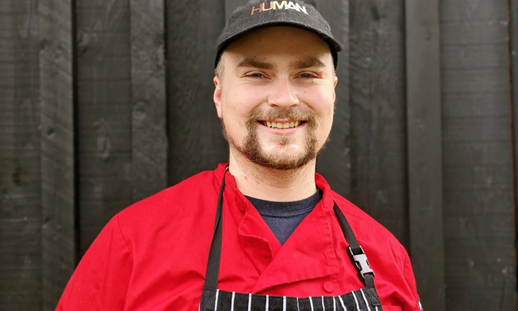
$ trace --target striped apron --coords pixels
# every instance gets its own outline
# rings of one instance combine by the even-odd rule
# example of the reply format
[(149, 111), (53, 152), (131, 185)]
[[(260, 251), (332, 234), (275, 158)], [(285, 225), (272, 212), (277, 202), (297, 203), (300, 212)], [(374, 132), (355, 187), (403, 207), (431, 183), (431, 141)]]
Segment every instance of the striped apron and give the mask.
[(340, 296), (322, 296), (301, 298), (284, 296), (274, 296), (245, 293), (228, 292), (217, 289), (221, 252), (222, 230), (222, 215), (223, 191), (225, 184), (225, 172), (219, 194), (215, 224), (215, 230), (210, 250), (204, 287), (202, 294), (199, 311), (285, 311), (315, 311), (319, 310), (362, 311), (383, 311), (374, 283), (374, 273), (370, 268), (367, 258), (345, 217), (335, 203), (334, 210), (346, 240), (349, 244), (348, 252), (352, 262), (358, 270), (359, 277), (366, 286), (362, 289), (344, 294)]

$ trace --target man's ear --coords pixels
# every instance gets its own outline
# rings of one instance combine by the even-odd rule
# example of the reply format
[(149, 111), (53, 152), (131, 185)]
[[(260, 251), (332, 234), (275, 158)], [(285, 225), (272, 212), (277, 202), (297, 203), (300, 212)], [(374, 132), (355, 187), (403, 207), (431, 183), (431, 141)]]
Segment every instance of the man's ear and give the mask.
[(336, 87), (338, 82), (338, 78), (335, 74), (333, 84), (334, 87), (333, 90), (333, 102), (336, 102)]
[(214, 76), (213, 81), (215, 85), (215, 88), (213, 96), (213, 101), (214, 101), (218, 117), (221, 119), (222, 117), (221, 98), (222, 95), (221, 82), (220, 78), (218, 76)]

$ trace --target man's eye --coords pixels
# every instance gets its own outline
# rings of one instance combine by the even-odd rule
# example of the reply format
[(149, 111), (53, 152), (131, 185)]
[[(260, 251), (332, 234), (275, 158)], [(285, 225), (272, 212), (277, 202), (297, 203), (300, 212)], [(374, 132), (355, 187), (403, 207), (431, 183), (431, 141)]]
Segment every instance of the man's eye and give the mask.
[(301, 78), (315, 78), (315, 75), (310, 73), (303, 73), (299, 75)]
[(263, 74), (256, 72), (252, 73), (250, 73), (246, 75), (247, 77), (259, 79), (260, 78), (264, 78), (265, 76)]

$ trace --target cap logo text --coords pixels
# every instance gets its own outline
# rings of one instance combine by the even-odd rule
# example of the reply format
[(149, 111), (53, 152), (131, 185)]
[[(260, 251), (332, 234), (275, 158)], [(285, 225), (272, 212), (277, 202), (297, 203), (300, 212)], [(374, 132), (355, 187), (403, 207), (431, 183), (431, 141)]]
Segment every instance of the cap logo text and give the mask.
[(290, 9), (294, 10), (308, 14), (307, 11), (306, 7), (303, 6), (298, 3), (295, 3), (291, 1), (270, 1), (269, 3), (269, 7), (266, 7), (268, 3), (266, 2), (262, 3), (257, 7), (253, 6), (252, 8), (251, 15), (254, 15), (254, 12), (263, 12), (273, 10)]

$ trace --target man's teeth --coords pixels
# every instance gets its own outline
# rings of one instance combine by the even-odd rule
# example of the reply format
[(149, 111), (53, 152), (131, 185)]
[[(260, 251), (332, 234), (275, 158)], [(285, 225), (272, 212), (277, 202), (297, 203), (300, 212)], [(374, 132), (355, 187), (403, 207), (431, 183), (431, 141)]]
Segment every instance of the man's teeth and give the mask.
[(270, 128), (284, 129), (297, 127), (299, 126), (301, 122), (300, 121), (288, 122), (268, 122), (267, 120), (266, 125)]

